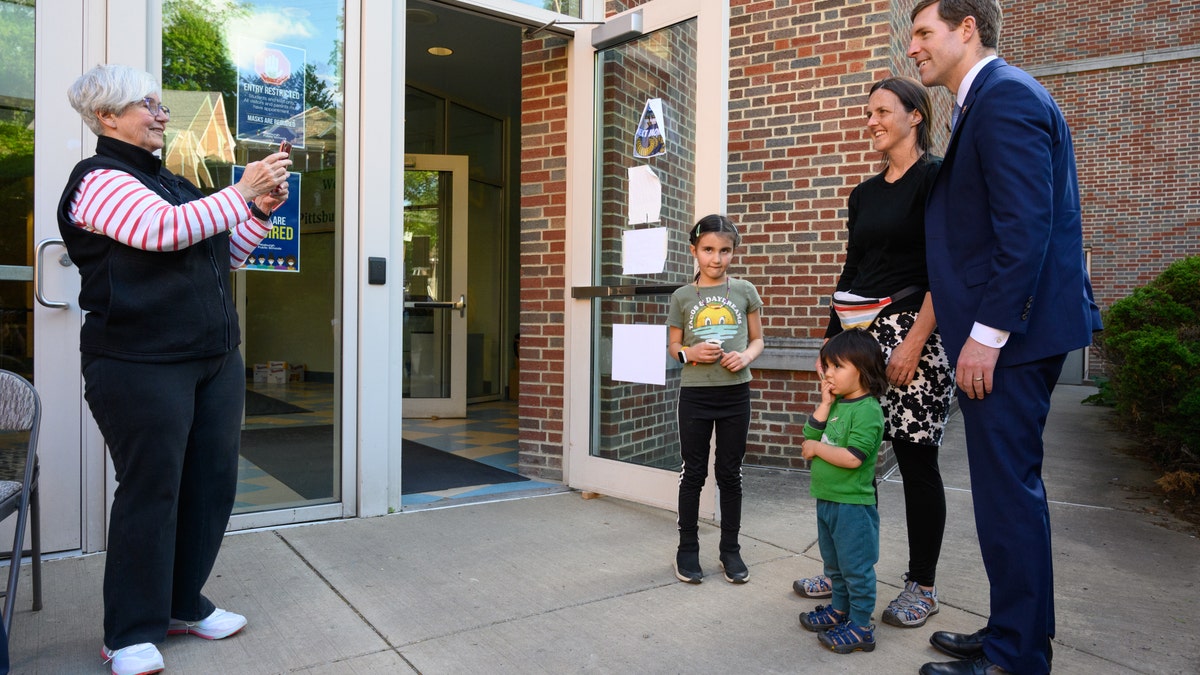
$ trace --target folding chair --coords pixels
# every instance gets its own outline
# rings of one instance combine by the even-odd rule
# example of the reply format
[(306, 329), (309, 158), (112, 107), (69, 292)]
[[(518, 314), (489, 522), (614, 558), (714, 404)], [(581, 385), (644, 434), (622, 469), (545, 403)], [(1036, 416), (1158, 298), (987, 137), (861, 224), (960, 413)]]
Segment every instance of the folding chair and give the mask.
[[(11, 636), (11, 626), (22, 556), (28, 552), (32, 558), (33, 611), (42, 609), (40, 522), (38, 479), (37, 444), (40, 422), (41, 404), (39, 395), (31, 384), (21, 376), (6, 370), (0, 370), (0, 521), (5, 520), (15, 513), (17, 517), (3, 610), (3, 623), (6, 633)], [(23, 546), (27, 521), (30, 525), (31, 550), (23, 550)]]

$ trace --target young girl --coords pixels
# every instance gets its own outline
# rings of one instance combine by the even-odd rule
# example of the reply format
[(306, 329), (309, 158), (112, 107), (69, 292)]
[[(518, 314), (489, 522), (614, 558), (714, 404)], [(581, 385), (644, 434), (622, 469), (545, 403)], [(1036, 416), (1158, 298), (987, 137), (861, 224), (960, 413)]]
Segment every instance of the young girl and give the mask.
[(676, 577), (687, 583), (701, 584), (703, 574), (699, 560), (698, 517), (700, 493), (707, 477), (710, 442), (716, 429), (715, 474), (720, 497), (721, 532), (719, 562), (729, 583), (746, 583), (750, 573), (741, 558), (738, 537), (742, 505), (741, 470), (750, 419), (750, 363), (761, 354), (764, 345), (759, 311), (763, 304), (753, 284), (728, 276), (728, 268), (740, 239), (736, 226), (725, 216), (711, 215), (702, 218), (690, 232), (691, 251), (700, 267), (693, 284), (680, 287), (672, 297), (669, 318), (669, 353), (683, 364), (679, 401), (678, 420), (682, 464), (678, 503), (679, 546), (675, 562)]
[(833, 595), (830, 604), (800, 615), (800, 623), (807, 630), (818, 632), (819, 643), (840, 654), (874, 650), (875, 644), (871, 616), (875, 606), (876, 577), (874, 567), (879, 555), (879, 521), (874, 480), (877, 452), (882, 442), (884, 419), (878, 398), (887, 390), (886, 367), (879, 344), (872, 335), (860, 329), (851, 329), (834, 336), (821, 349), (820, 358), (824, 371), (821, 402), (804, 427), (803, 458), (811, 462), (810, 493), (817, 499), (818, 541), (826, 575), (830, 580)]

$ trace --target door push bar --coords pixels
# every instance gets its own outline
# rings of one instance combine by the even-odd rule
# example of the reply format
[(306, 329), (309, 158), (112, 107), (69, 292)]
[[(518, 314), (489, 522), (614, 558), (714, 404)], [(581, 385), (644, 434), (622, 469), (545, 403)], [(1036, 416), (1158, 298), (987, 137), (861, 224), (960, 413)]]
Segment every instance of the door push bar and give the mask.
[(465, 317), (466, 304), (465, 295), (460, 295), (459, 301), (455, 302), (421, 301), (407, 301), (403, 304), (406, 309), (451, 309), (460, 311), (460, 318)]
[(572, 287), (571, 294), (572, 298), (577, 299), (610, 298), (615, 297), (633, 297), (638, 296), (672, 294), (683, 284), (658, 284), (653, 285), (605, 286), (584, 286)]
[[(36, 244), (34, 259), (34, 291), (36, 300), (45, 307), (56, 309), (64, 309), (70, 306), (69, 302), (63, 301), (48, 300), (42, 292), (43, 282), (43, 258), (45, 249), (51, 246), (58, 246), (65, 247), (65, 242), (60, 239), (45, 239)], [(58, 259), (59, 264), (64, 267), (70, 267), (73, 263), (65, 251)]]

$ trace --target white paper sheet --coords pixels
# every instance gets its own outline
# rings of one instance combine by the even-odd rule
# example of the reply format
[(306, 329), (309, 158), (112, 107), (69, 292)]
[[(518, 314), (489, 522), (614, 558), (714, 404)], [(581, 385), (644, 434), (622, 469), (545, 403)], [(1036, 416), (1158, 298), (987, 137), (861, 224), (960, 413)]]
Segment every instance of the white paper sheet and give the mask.
[(662, 325), (614, 324), (612, 344), (612, 379), (618, 381), (665, 385), (666, 353), (667, 327)]
[(660, 218), (661, 206), (661, 182), (650, 166), (641, 165), (628, 168), (628, 221), (630, 225), (636, 224), (658, 222)]
[(625, 230), (622, 237), (622, 251), (623, 273), (627, 275), (646, 274), (658, 274), (664, 270), (667, 253), (668, 235), (666, 228), (659, 227), (639, 230)]

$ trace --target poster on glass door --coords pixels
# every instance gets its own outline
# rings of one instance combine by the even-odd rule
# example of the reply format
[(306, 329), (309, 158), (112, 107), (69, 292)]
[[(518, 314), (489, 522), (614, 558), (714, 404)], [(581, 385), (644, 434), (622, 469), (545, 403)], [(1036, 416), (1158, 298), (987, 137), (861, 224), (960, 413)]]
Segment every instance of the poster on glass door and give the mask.
[(236, 127), (238, 139), (275, 145), (286, 139), (297, 149), (305, 146), (305, 50), (297, 47), (255, 40), (243, 37), (239, 42), (237, 53), (238, 78)]
[[(283, 272), (300, 272), (300, 221), (301, 175), (292, 171), (287, 178), (289, 195), (287, 201), (274, 210), (270, 218), (271, 231), (253, 251), (246, 261), (245, 269), (253, 270)], [(234, 165), (233, 170), (233, 182), (240, 180), (245, 167)]]

